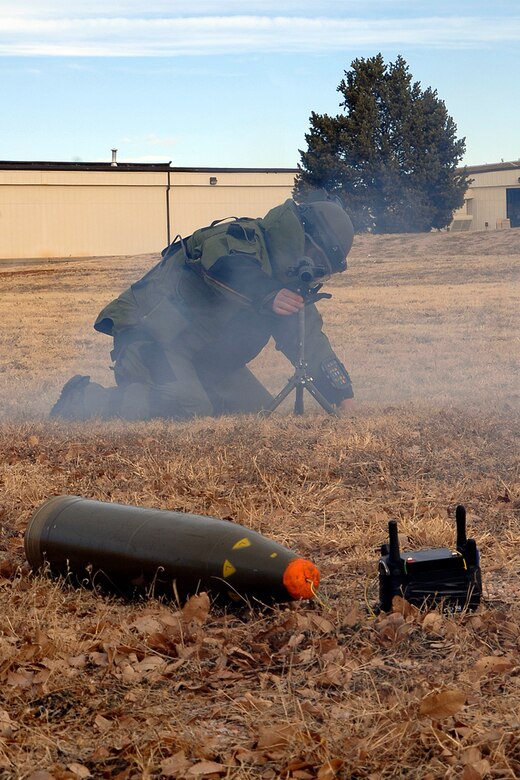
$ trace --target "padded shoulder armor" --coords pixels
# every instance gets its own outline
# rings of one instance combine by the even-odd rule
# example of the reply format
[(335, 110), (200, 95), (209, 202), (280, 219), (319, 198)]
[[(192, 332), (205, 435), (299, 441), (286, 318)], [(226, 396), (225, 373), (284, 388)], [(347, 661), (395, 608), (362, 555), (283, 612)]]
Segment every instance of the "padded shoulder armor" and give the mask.
[(221, 222), (216, 225), (196, 231), (187, 241), (188, 259), (188, 264), (200, 263), (205, 271), (209, 271), (220, 258), (231, 255), (246, 255), (256, 258), (263, 272), (271, 276), (271, 266), (262, 229), (257, 219), (241, 218), (230, 222)]

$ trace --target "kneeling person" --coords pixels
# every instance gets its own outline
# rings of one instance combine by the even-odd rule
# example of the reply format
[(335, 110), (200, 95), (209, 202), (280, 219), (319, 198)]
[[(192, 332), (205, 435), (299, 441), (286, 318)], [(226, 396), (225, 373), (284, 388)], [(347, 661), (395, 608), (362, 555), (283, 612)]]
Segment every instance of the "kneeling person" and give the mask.
[(314, 303), (305, 303), (298, 289), (298, 268), (303, 258), (309, 258), (323, 279), (346, 269), (346, 258), (353, 241), (353, 227), (347, 214), (336, 202), (324, 199), (298, 205), (292, 198), (270, 210), (263, 219), (242, 218), (221, 222), (198, 230), (186, 239), (178, 238), (164, 251), (160, 262), (101, 311), (93, 328), (112, 337), (116, 387), (106, 388), (79, 374), (67, 382), (50, 416), (77, 420), (99, 418), (149, 419), (155, 417), (182, 419), (200, 416), (267, 410), (274, 399), (247, 367), (273, 337), (277, 348), (295, 365), (298, 358), (298, 312), (306, 305), (305, 330), (306, 360), (316, 387), (328, 401), (342, 411), (349, 408), (353, 394), (349, 375), (335, 354), (322, 328), (322, 319)]

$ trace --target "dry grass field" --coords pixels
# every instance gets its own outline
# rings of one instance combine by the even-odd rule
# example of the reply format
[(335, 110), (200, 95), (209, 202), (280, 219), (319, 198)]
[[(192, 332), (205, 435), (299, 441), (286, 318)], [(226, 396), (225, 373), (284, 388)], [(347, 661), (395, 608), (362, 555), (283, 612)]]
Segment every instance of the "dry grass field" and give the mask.
[[(248, 417), (131, 423), (121, 421), (66, 424), (46, 417), (65, 379), (78, 372), (110, 385), (109, 339), (92, 331), (92, 323), (100, 308), (157, 260), (149, 256), (0, 264), (0, 779), (5, 780), (149, 779), (153, 778), (303, 780), (414, 778), (422, 780), (520, 777), (520, 467), (518, 444), (520, 429), (520, 233), (519, 229), (492, 233), (357, 237), (348, 273), (330, 283), (333, 299), (320, 304), (330, 339), (351, 372), (358, 401), (350, 418), (332, 419), (306, 397), (306, 416), (293, 418), (290, 400), (270, 419)], [(127, 602), (30, 574), (23, 555), (23, 533), (32, 512), (50, 496), (63, 494), (203, 514), (244, 524), (314, 560), (323, 575), (319, 601), (223, 609), (202, 594), (185, 605), (154, 600)], [(403, 543), (413, 548), (453, 544), (455, 508), (460, 502), (467, 507), (470, 534), (476, 537), (482, 556), (484, 601), (477, 613), (449, 615), (396, 602), (392, 614), (374, 614), (378, 550), (390, 518), (397, 518)], [(280, 388), (293, 371), (283, 357), (269, 347), (253, 367), (272, 391)]]

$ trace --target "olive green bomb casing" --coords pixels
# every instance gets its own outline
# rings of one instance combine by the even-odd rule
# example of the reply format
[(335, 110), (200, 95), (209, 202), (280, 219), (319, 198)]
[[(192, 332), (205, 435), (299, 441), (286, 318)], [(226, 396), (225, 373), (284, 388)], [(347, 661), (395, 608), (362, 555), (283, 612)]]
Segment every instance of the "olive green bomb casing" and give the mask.
[(126, 596), (142, 594), (186, 597), (201, 590), (233, 600), (255, 599), (265, 603), (314, 597), (320, 575), (315, 565), (279, 544), (236, 523), (200, 515), (100, 502), (75, 496), (58, 496), (50, 499), (37, 509), (29, 522), (24, 539), (26, 557), (33, 570), (45, 570), (89, 586), (98, 585)]

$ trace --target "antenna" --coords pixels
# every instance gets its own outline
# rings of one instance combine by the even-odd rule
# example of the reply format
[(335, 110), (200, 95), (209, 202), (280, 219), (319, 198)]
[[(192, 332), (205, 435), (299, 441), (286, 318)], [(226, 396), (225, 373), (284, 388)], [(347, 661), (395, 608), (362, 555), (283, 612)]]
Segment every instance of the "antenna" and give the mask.
[(471, 538), (467, 540), (464, 553), (464, 557), (466, 561), (469, 566), (478, 566), (479, 562), (479, 555), (475, 539)]
[(398, 534), (397, 520), (390, 520), (388, 524), (389, 536), (389, 562), (392, 564), (401, 564), (401, 559)]
[(466, 534), (466, 511), (464, 505), (458, 505), (455, 512), (457, 533), (456, 538), (456, 546), (457, 550), (462, 551), (465, 547), (467, 541)]

